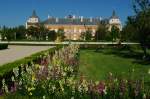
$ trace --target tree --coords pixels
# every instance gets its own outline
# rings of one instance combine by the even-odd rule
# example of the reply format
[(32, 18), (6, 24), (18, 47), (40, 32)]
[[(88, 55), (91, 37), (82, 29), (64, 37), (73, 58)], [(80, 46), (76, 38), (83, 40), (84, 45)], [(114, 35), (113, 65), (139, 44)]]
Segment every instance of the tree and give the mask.
[(39, 40), (46, 40), (46, 36), (48, 36), (49, 29), (48, 31), (47, 27), (46, 29), (44, 25), (40, 25), (38, 29), (38, 31), (39, 31), (37, 35), (38, 35)]
[(90, 41), (92, 38), (92, 32), (89, 28), (85, 33), (85, 39), (86, 41)]
[(2, 39), (2, 30), (0, 26), (0, 42)]
[(118, 30), (120, 29), (115, 26), (112, 26), (110, 34), (111, 36), (112, 41), (116, 41), (119, 37), (119, 33), (120, 31)]
[(81, 40), (85, 40), (85, 35), (86, 33), (85, 32), (81, 32), (81, 37), (80, 35), (81, 39)]
[(92, 40), (92, 32), (89, 28), (85, 31), (87, 32), (82, 32), (80, 38), (81, 36), (81, 40), (82, 40), (86, 41), (84, 40), (88, 41)]
[(108, 30), (105, 24), (100, 23), (98, 26), (98, 28), (95, 35), (95, 39), (96, 41), (101, 40), (106, 40), (106, 36), (108, 32)]
[(137, 32), (135, 27), (133, 26), (127, 21), (125, 26), (123, 28), (121, 32), (121, 40), (124, 41), (133, 42), (137, 42), (138, 41), (137, 36)]
[(7, 41), (12, 40), (15, 38), (14, 33), (14, 29), (12, 28), (8, 28), (5, 26), (3, 26), (2, 31), (2, 40), (9, 40)]
[(57, 36), (57, 41), (63, 41), (65, 37), (64, 34), (65, 34), (64, 29), (58, 29)]
[(136, 29), (137, 34), (137, 38), (141, 45), (141, 47), (144, 53), (144, 57), (148, 56), (147, 55), (147, 53), (146, 49), (147, 51), (147, 46), (149, 41), (150, 35), (150, 1), (148, 0), (132, 0), (134, 1), (133, 8), (135, 12), (135, 16), (132, 16), (128, 18), (128, 21), (130, 24), (131, 25)]
[(53, 29), (52, 31), (48, 31), (48, 40), (53, 41), (55, 41), (57, 37), (57, 35), (55, 31)]
[(26, 30), (25, 26), (18, 26), (20, 27), (15, 27), (14, 30), (15, 39), (20, 40), (26, 39), (25, 38), (26, 34)]
[(32, 26), (27, 29), (28, 39), (35, 40), (40, 37), (38, 35), (39, 31), (38, 27), (34, 27)]

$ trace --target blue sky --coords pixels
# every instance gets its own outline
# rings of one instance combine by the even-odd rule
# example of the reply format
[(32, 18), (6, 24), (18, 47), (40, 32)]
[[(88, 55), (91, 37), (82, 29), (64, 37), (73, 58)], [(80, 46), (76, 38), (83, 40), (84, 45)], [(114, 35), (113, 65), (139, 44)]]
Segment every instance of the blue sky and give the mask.
[(50, 16), (59, 17), (63, 17), (70, 14), (74, 14), (78, 16), (91, 17), (97, 17), (108, 18), (112, 15), (112, 11), (115, 10), (117, 14), (120, 18), (123, 24), (125, 23), (127, 16), (132, 15), (133, 15), (132, 4), (132, 0), (0, 0), (0, 26), (4, 25), (9, 26), (13, 26), (24, 25), (29, 16), (31, 15), (33, 10), (35, 9), (37, 13), (41, 20), (45, 20), (47, 17), (49, 13)]

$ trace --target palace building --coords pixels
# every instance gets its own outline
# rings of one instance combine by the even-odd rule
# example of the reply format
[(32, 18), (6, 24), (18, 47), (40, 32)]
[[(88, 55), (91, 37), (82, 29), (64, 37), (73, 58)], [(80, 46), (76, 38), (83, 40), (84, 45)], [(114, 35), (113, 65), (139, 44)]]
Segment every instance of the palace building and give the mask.
[(90, 30), (92, 32), (92, 36), (96, 35), (95, 34), (99, 23), (103, 22), (103, 23), (107, 24), (109, 31), (110, 31), (113, 25), (114, 25), (120, 29), (121, 30), (122, 30), (122, 26), (119, 18), (118, 15), (117, 17), (115, 11), (113, 11), (113, 15), (108, 19), (103, 19), (100, 17), (95, 18), (89, 17), (91, 18), (85, 18), (82, 16), (76, 17), (78, 16), (72, 15), (70, 15), (66, 17), (62, 18), (52, 17), (48, 16), (48, 17), (49, 18), (44, 21), (40, 21), (39, 17), (37, 16), (35, 11), (33, 11), (32, 16), (30, 16), (26, 23), (26, 28), (29, 28), (31, 26), (37, 27), (41, 24), (45, 26), (46, 28), (50, 30), (54, 30), (56, 33), (59, 29), (63, 29), (64, 30), (66, 39), (77, 40), (79, 40), (81, 37), (81, 33), (83, 33), (87, 31), (88, 30)]

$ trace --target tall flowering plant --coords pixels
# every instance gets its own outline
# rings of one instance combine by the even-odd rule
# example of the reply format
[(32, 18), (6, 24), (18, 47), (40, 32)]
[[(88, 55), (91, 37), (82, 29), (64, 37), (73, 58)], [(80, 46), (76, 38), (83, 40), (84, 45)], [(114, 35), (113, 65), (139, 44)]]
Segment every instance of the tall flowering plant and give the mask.
[[(55, 92), (55, 94), (62, 94), (64, 90), (64, 86), (67, 84), (69, 79), (75, 75), (74, 73), (78, 71), (74, 70), (77, 68), (78, 64), (78, 52), (79, 46), (77, 45), (68, 45), (70, 46), (66, 46), (59, 50), (56, 50), (53, 54), (53, 56), (51, 56), (51, 53), (45, 53), (45, 55), (44, 56), (40, 56), (39, 60), (35, 62), (31, 62), (31, 63), (32, 64), (24, 66), (23, 64), (20, 68), (15, 68), (13, 71), (14, 75), (15, 73), (15, 78), (14, 82), (17, 83), (17, 88), (19, 91), (23, 91), (23, 93), (31, 96), (34, 95), (38, 95), (35, 93), (39, 92), (42, 95), (46, 94), (47, 95), (51, 94)], [(43, 90), (42, 92), (39, 90)], [(49, 88), (49, 90), (46, 89)]]

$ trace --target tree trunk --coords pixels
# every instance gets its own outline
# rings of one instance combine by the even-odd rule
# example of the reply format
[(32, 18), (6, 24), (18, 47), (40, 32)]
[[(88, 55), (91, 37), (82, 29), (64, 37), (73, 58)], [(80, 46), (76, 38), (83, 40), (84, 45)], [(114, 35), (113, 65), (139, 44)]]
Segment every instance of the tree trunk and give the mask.
[(143, 52), (143, 59), (146, 59), (147, 55), (147, 51), (146, 44), (145, 43), (141, 43), (141, 45)]

